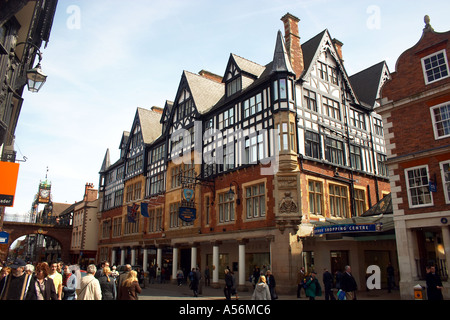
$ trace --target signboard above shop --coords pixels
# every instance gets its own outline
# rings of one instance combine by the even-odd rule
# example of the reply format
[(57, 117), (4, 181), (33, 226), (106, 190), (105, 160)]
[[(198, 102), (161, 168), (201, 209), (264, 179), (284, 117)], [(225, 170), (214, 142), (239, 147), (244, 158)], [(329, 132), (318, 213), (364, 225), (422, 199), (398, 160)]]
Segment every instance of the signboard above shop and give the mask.
[(314, 235), (330, 234), (335, 233), (343, 233), (366, 232), (377, 232), (382, 231), (382, 223), (377, 223), (375, 224), (343, 224), (323, 226), (319, 226), (314, 228)]

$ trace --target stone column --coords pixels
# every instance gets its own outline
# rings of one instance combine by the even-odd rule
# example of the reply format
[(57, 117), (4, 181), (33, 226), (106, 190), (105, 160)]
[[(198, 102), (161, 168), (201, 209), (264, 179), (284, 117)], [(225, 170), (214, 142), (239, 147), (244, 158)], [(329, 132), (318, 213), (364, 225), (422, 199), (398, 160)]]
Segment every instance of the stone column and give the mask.
[(171, 282), (174, 283), (176, 283), (176, 276), (178, 269), (178, 264), (179, 248), (176, 246), (174, 246), (173, 249), (173, 255), (172, 260), (173, 258), (172, 267), (172, 278)]
[(217, 288), (219, 287), (219, 283), (218, 285), (219, 279), (219, 241), (218, 243), (217, 241), (213, 243), (213, 268), (212, 266), (213, 272), (212, 283), (212, 287)]
[(125, 263), (126, 248), (121, 248), (121, 260), (120, 265), (124, 265)]
[(248, 243), (248, 239), (244, 239), (240, 241), (239, 242), (239, 250), (238, 271), (239, 276), (238, 283), (238, 290), (243, 291), (247, 289), (245, 285), (246, 277), (245, 273), (246, 269), (245, 260), (246, 247), (246, 243)]
[(197, 248), (195, 243), (194, 243), (191, 248), (191, 271), (192, 269), (197, 267)]
[(136, 265), (136, 249), (137, 248), (133, 247), (131, 249), (131, 260), (130, 264), (133, 266), (134, 265)]
[(147, 272), (148, 271), (147, 267), (148, 263), (148, 250), (145, 246), (143, 249), (143, 268), (144, 272)]
[(157, 266), (160, 268), (162, 268), (162, 249), (163, 248), (159, 247), (157, 249)]
[(111, 267), (115, 265), (116, 263), (116, 249), (114, 248), (112, 248), (111, 253)]

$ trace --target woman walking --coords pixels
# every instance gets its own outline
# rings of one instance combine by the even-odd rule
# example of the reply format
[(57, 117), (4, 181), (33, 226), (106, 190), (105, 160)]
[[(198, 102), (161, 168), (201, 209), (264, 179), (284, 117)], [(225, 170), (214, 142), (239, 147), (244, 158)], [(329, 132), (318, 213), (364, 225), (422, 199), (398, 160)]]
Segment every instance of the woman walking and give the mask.
[(138, 300), (138, 296), (141, 292), (141, 288), (139, 285), (137, 276), (137, 272), (133, 270), (131, 270), (128, 275), (127, 279), (123, 282), (119, 289), (118, 298), (118, 300)]
[(37, 265), (35, 270), (36, 274), (36, 280), (35, 284), (37, 297), (37, 300), (58, 300), (58, 297), (56, 293), (55, 286), (52, 279), (48, 277), (50, 271), (50, 267), (46, 262), (42, 262)]
[(117, 295), (116, 290), (116, 285), (114, 279), (112, 275), (112, 271), (107, 266), (103, 268), (103, 275), (98, 279), (99, 281), (102, 293), (102, 300), (115, 300)]
[(264, 275), (261, 275), (258, 282), (255, 287), (251, 300), (271, 300), (271, 297), (269, 287), (266, 283), (266, 279)]

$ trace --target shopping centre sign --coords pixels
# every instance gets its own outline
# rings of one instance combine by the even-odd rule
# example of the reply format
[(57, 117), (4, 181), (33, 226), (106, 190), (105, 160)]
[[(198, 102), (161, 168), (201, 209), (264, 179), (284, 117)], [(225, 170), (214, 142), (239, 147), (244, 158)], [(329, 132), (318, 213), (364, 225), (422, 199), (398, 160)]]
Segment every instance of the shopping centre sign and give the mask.
[(334, 233), (342, 233), (365, 232), (374, 232), (381, 231), (382, 227), (382, 223), (378, 223), (374, 224), (342, 224), (338, 225), (320, 226), (314, 228), (314, 235), (318, 235)]

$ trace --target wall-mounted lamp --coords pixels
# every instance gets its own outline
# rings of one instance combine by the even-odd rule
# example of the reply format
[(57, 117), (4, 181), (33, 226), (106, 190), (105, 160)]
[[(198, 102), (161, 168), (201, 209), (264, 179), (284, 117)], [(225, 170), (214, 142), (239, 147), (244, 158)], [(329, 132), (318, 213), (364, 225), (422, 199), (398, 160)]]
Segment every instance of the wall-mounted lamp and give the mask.
[(233, 200), (235, 195), (235, 193), (232, 188), (232, 184), (235, 183), (236, 185), (237, 195), (236, 204), (239, 205), (240, 205), (240, 198), (239, 194), (240, 194), (239, 190), (240, 190), (238, 183), (236, 181), (232, 181), (230, 184), (230, 188), (227, 194), (229, 198), (229, 199)]
[(39, 47), (28, 41), (26, 42), (22, 42), (16, 45), (16, 48), (18, 45), (25, 44), (30, 45), (34, 47), (37, 51), (38, 58), (39, 60), (37, 64), (34, 68), (29, 70), (26, 72), (27, 78), (27, 82), (28, 90), (31, 92), (38, 92), (46, 81), (47, 75), (46, 75), (42, 72), (41, 65), (42, 55), (40, 50)]

